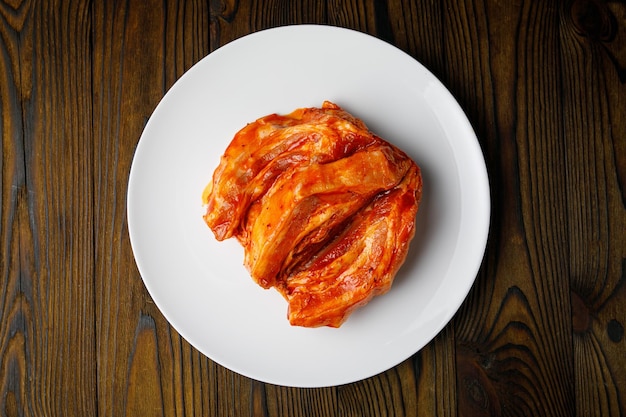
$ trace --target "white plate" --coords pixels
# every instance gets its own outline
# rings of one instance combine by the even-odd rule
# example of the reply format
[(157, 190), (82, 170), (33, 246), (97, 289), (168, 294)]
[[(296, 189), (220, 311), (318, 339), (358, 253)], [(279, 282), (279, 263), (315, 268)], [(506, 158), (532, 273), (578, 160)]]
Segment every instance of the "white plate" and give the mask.
[[(152, 298), (172, 326), (198, 350), (221, 365), (246, 376), (269, 383), (300, 387), (318, 387), (344, 384), (369, 377), (393, 367), (422, 348), (448, 323), (466, 296), (480, 267), (487, 239), (490, 210), (489, 187), (483, 156), (472, 127), (454, 98), (430, 72), (404, 52), (376, 38), (355, 31), (327, 26), (304, 25), (282, 27), (258, 32), (239, 39), (211, 53), (182, 76), (161, 101), (146, 126), (135, 153), (128, 186), (128, 220), (131, 242), (139, 271)], [(243, 251), (235, 240), (217, 242), (202, 219), (201, 194), (232, 137), (243, 125), (269, 113), (287, 113), (299, 107), (320, 106), (324, 100), (331, 100), (363, 120), (371, 130), (406, 151), (422, 168), (424, 183), (422, 204), (417, 216), (416, 238), (391, 290), (354, 313), (340, 329), (290, 327), (286, 318), (287, 304), (275, 290), (263, 290), (254, 283), (243, 266)]]

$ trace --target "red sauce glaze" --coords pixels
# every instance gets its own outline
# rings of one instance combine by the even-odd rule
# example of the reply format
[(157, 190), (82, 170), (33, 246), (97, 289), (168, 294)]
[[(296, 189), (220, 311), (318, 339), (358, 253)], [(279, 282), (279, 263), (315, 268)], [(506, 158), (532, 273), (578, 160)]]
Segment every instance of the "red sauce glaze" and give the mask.
[(265, 288), (275, 287), (288, 301), (288, 319), (292, 325), (311, 327), (324, 326), (339, 327), (355, 309), (364, 305), (374, 296), (388, 291), (398, 270), (404, 261), (414, 230), (414, 223), (422, 192), (422, 180), (419, 168), (405, 153), (369, 131), (364, 123), (333, 103), (325, 102), (321, 108), (301, 108), (287, 115), (268, 115), (249, 124), (238, 132), (226, 150), (203, 196), (207, 208), (204, 219), (219, 241), (235, 236), (245, 249), (244, 262), (254, 281)]

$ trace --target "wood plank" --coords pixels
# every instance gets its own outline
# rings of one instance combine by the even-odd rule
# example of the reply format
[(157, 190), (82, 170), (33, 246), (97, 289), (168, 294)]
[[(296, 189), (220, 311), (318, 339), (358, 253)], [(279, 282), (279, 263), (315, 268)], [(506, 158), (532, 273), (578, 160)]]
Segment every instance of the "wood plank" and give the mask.
[(446, 26), (448, 75), (449, 83), (473, 121), (487, 156), (494, 194), (492, 233), (486, 257), (491, 267), (481, 274), (463, 310), (457, 317), (457, 384), (460, 415), (499, 415), (513, 409), (524, 415), (574, 415), (574, 399), (569, 282), (568, 249), (566, 170), (566, 139), (560, 116), (563, 110), (560, 80), (560, 64), (559, 10), (553, 3), (533, 2), (469, 2), (450, 3), (450, 15)]
[[(33, 365), (26, 357), (27, 343), (32, 344), (25, 334), (32, 334), (33, 320), (30, 314), (32, 299), (26, 301), (21, 286), (22, 277), (27, 271), (21, 272), (32, 262), (23, 262), (21, 258), (29, 259), (26, 253), (22, 256), (20, 252), (20, 247), (32, 246), (28, 204), (28, 192), (26, 182), (24, 123), (21, 104), (22, 92), (28, 85), (22, 86), (20, 73), (31, 71), (29, 65), (22, 69), (20, 48), (22, 43), (20, 33), (24, 29), (25, 17), (0, 24), (0, 78), (0, 137), (2, 141), (0, 164), (0, 199), (2, 203), (2, 210), (0, 214), (0, 269), (2, 276), (0, 280), (0, 388), (2, 409), (17, 416), (18, 411), (25, 408), (32, 395), (28, 382), (29, 374)], [(32, 45), (32, 35), (27, 38)]]
[(3, 154), (2, 161), (3, 212), (2, 217), (3, 278), (0, 293), (0, 382), (3, 412), (16, 415), (94, 415), (96, 407), (95, 386), (96, 374), (95, 363), (93, 291), (93, 268), (91, 136), (91, 81), (89, 45), (90, 22), (87, 2), (77, 1), (70, 4), (43, 1), (35, 3), (0, 4), (0, 39), (0, 51)]
[(94, 190), (96, 274), (96, 325), (98, 368), (98, 406), (100, 415), (227, 415), (234, 410), (247, 410), (250, 406), (246, 399), (250, 387), (242, 378), (224, 370), (193, 349), (166, 321), (147, 293), (135, 264), (128, 237), (125, 206), (128, 176), (134, 151), (145, 124), (159, 101), (175, 81), (196, 62), (208, 53), (209, 41), (208, 11), (206, 2), (93, 2), (94, 146)]
[(564, 107), (563, 118), (567, 143), (567, 166), (566, 187), (568, 198), (567, 222), (570, 252), (569, 260), (572, 303), (576, 401), (576, 413), (580, 416), (622, 416), (626, 407), (626, 401), (619, 395), (620, 387), (626, 387), (626, 359), (623, 354), (623, 332), (626, 315), (624, 308), (626, 297), (626, 233), (626, 147), (623, 139), (626, 135), (626, 122), (623, 99), (626, 95), (626, 33), (626, 5), (611, 5), (601, 2), (575, 1), (562, 9), (561, 39), (562, 47)]

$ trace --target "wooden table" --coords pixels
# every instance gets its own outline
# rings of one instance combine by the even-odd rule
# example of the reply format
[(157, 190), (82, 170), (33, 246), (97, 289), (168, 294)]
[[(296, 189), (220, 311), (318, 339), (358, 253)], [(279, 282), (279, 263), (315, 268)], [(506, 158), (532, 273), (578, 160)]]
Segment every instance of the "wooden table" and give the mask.
[[(7, 0), (0, 2), (0, 133), (2, 138), (0, 243), (0, 415), (13, 416), (458, 416), (617, 416), (626, 414), (626, 123), (626, 4), (623, 0), (511, 1), (481, 0), (297, 1), (33, 1)], [(450, 89), (470, 118), (484, 151), (491, 183), (492, 209), (491, 233), (482, 267), (470, 294), (455, 317), (431, 343), (395, 368), (361, 382), (332, 388), (300, 389), (263, 384), (231, 372), (197, 352), (168, 324), (148, 295), (135, 264), (128, 237), (126, 210), (127, 181), (134, 151), (148, 117), (169, 88), (192, 64), (231, 40), (264, 28), (296, 23), (323, 23), (360, 30), (392, 43), (423, 63)]]

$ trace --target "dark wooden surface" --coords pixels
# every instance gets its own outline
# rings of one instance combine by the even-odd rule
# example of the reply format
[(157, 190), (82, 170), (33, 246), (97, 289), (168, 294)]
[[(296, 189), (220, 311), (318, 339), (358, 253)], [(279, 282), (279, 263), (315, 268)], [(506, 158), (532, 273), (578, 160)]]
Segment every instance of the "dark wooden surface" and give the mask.
[[(0, 0), (0, 133), (3, 147), (0, 162), (0, 416), (626, 416), (626, 141), (626, 2), (622, 0), (436, 0), (179, 1)], [(295, 23), (324, 23), (357, 29), (390, 42), (415, 57), (439, 77), (463, 106), (476, 130), (486, 158), (492, 189), (492, 225), (484, 262), (470, 295), (450, 324), (425, 348), (391, 370), (357, 383), (324, 389), (296, 389), (258, 383), (225, 369), (198, 353), (166, 322), (144, 288), (129, 243), (125, 210), (128, 175), (136, 143), (150, 114), (171, 85), (194, 63), (228, 41), (264, 28)]]

